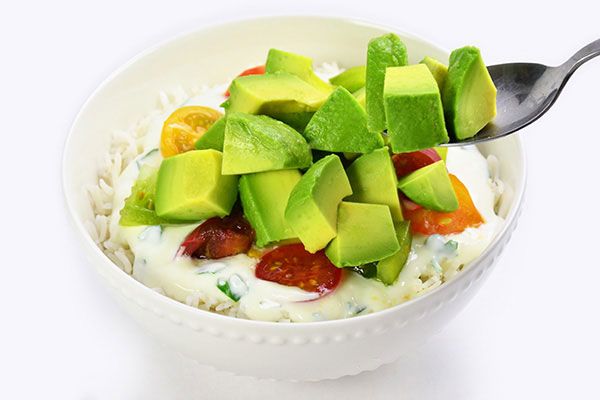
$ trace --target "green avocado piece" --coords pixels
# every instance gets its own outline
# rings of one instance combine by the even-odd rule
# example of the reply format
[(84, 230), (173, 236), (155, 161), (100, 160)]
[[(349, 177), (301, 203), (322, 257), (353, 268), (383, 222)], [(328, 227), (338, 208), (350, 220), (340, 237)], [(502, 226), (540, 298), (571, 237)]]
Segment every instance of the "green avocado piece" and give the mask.
[(447, 77), (448, 71), (448, 67), (435, 59), (427, 56), (419, 63), (421, 63), (427, 66), (437, 83), (440, 91), (441, 92), (444, 86)]
[(441, 160), (419, 169), (399, 179), (398, 184), (399, 189), (408, 197), (413, 201), (427, 209), (445, 213), (456, 211), (459, 206), (458, 200), (451, 182), (444, 162)]
[(195, 221), (217, 216), (222, 217), (229, 214), (237, 198), (237, 192), (238, 176), (223, 175), (221, 171), (223, 157), (221, 152), (211, 149), (190, 151), (167, 158), (162, 161), (157, 177), (155, 203), (156, 213), (160, 217), (178, 220)]
[(246, 217), (256, 233), (256, 245), (261, 248), (272, 242), (297, 237), (284, 218), (285, 209), (291, 192), (301, 177), (300, 171), (293, 169), (289, 170), (282, 170), (261, 172), (252, 174), (242, 175), (239, 181), (239, 190), (242, 206)]
[(197, 150), (212, 149), (217, 150), (222, 152), (223, 150), (224, 134), (226, 122), (226, 117), (224, 116), (220, 118), (203, 133), (196, 141), (194, 145)]
[(271, 117), (285, 123), (301, 133), (303, 133), (307, 125), (314, 114), (314, 112), (300, 112), (296, 113), (278, 114), (271, 115)]
[(325, 247), (336, 234), (337, 208), (343, 198), (353, 193), (339, 157), (332, 154), (321, 159), (310, 167), (293, 189), (289, 197), (285, 212), (285, 219), (289, 224), (296, 235), (302, 242), (307, 251), (313, 253)]
[(385, 110), (388, 123), (388, 134), (390, 136), (392, 152), (397, 153), (411, 152), (430, 148), (449, 141), (445, 125), (443, 110), (439, 89), (435, 80), (426, 66), (422, 64), (408, 66), (387, 68), (384, 90), (384, 98)]
[(258, 114), (273, 115), (303, 112), (315, 112), (323, 103), (332, 91), (325, 92), (314, 87), (295, 75), (283, 72), (277, 73), (245, 76), (234, 79), (229, 89), (230, 93), (230, 98), (222, 104), (228, 114), (238, 112), (242, 112), (250, 114)]
[(359, 103), (363, 108), (364, 109), (366, 109), (366, 89), (363, 85), (363, 87), (354, 92), (353, 91), (353, 95)]
[(445, 162), (447, 161), (447, 157), (448, 147), (434, 147), (434, 149), (438, 154), (443, 161)]
[(352, 188), (353, 194), (346, 200), (354, 202), (377, 204), (387, 205), (390, 209), (391, 214), (394, 221), (402, 221), (403, 217), (398, 194), (397, 183), (398, 183), (395, 169), (387, 147), (384, 147), (367, 154), (362, 155), (357, 159), (347, 168), (346, 172)]
[(410, 228), (410, 221), (403, 221), (395, 224), (396, 236), (400, 246), (400, 249), (393, 255), (387, 258), (383, 259), (377, 263), (377, 278), (386, 285), (391, 285), (395, 282), (406, 263), (411, 250), (412, 238), (412, 234)]
[(442, 92), (442, 97), (448, 132), (458, 140), (472, 137), (496, 116), (496, 89), (478, 49), (474, 47), (464, 47), (451, 52), (447, 79)]
[(379, 133), (368, 132), (365, 111), (351, 93), (343, 87), (338, 87), (315, 113), (304, 130), (303, 134), (310, 146), (314, 149), (336, 152), (366, 153), (383, 146), (383, 141)]
[(346, 202), (342, 201), (338, 207), (337, 228), (337, 234), (326, 248), (325, 253), (332, 263), (338, 267), (351, 266), (356, 266), (384, 259), (396, 253), (400, 249), (389, 208), (384, 205)]
[(379, 133), (385, 130), (387, 127), (383, 96), (384, 88), (384, 83), (387, 67), (404, 66), (408, 65), (408, 60), (406, 48), (402, 41), (395, 35), (390, 33), (379, 37), (374, 38), (369, 41), (367, 53), (366, 76), (366, 107), (368, 128), (371, 132), (375, 132)]
[(361, 88), (365, 86), (366, 78), (366, 66), (357, 66), (348, 69), (333, 77), (328, 80), (333, 85), (337, 86), (341, 86), (345, 88), (350, 92), (354, 92)]
[(312, 154), (308, 145), (302, 135), (288, 125), (267, 116), (238, 113), (234, 113), (227, 116), (223, 149), (223, 165), (222, 174), (227, 175), (244, 174), (272, 170), (303, 168), (308, 168), (312, 162)]
[(328, 94), (332, 92), (333, 88), (331, 85), (321, 79), (314, 73), (313, 66), (313, 59), (308, 57), (280, 50), (270, 48), (265, 66), (265, 74), (271, 74), (279, 72), (283, 72), (295, 75), (316, 89)]
[(132, 187), (130, 195), (126, 198), (124, 206), (120, 211), (120, 215), (119, 224), (123, 226), (154, 225), (159, 225), (172, 222), (157, 216), (155, 209), (155, 196), (158, 167), (154, 167), (146, 164), (142, 165), (137, 177)]

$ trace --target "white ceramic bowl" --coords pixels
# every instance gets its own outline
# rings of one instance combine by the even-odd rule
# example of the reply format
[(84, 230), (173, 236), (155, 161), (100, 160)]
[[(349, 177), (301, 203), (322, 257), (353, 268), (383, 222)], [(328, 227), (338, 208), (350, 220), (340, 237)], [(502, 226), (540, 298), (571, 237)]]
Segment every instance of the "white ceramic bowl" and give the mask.
[(95, 183), (97, 169), (101, 158), (108, 148), (111, 131), (129, 126), (146, 113), (154, 109), (159, 91), (202, 84), (214, 84), (226, 82), (249, 65), (262, 63), (269, 48), (276, 47), (313, 57), (316, 63), (336, 61), (344, 67), (364, 64), (368, 39), (390, 31), (398, 34), (407, 46), (410, 63), (417, 63), (427, 54), (447, 63), (448, 53), (431, 43), (391, 28), (342, 19), (309, 17), (285, 17), (248, 20), (201, 29), (161, 44), (135, 58), (108, 78), (85, 103), (73, 126), (66, 144), (63, 163), (64, 191), (76, 232), (92, 262), (116, 298), (139, 323), (172, 347), (204, 364), (243, 375), (296, 380), (317, 380), (355, 374), (395, 360), (408, 350), (420, 345), (440, 329), (463, 308), (481, 285), (508, 241), (517, 221), (525, 185), (525, 164), (521, 141), (515, 136), (479, 146), (483, 154), (495, 153), (501, 164), (501, 175), (507, 189), (502, 199), (501, 215), (506, 218), (506, 225), (490, 247), (476, 260), (450, 281), (424, 296), (380, 312), (343, 320), (293, 324), (260, 322), (227, 317), (190, 307), (159, 294), (138, 282), (115, 266), (94, 243), (84, 227), (84, 221), (92, 218), (92, 210), (83, 186)]

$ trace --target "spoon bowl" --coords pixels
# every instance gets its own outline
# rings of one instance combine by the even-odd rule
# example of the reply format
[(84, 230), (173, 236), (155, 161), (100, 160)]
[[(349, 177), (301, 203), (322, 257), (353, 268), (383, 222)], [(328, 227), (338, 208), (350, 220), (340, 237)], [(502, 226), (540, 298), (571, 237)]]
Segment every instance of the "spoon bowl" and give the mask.
[(496, 99), (497, 109), (497, 114), (493, 121), (487, 125), (473, 137), (459, 141), (452, 141), (441, 146), (459, 146), (478, 143), (503, 137), (515, 132), (530, 124), (542, 116), (555, 102), (569, 78), (577, 68), (587, 61), (600, 54), (600, 38), (581, 49), (562, 65), (554, 67), (533, 63), (512, 63), (489, 66), (488, 71), (498, 91)]

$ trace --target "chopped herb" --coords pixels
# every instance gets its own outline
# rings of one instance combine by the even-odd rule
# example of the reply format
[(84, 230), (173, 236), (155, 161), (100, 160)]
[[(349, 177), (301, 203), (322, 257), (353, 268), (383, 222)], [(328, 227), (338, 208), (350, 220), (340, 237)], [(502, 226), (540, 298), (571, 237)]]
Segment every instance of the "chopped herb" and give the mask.
[(247, 292), (247, 287), (243, 280), (236, 274), (233, 274), (227, 281), (223, 278), (219, 278), (217, 281), (217, 288), (227, 296), (231, 299), (236, 302)]
[(374, 263), (363, 264), (365, 265), (351, 267), (351, 269), (355, 272), (368, 279), (376, 277), (377, 273), (377, 263), (373, 262)]
[(357, 306), (355, 313), (355, 314), (359, 314), (367, 309), (367, 307), (365, 306)]
[(430, 264), (436, 272), (436, 273), (441, 274), (443, 273), (443, 270), (441, 266), (435, 257), (431, 260)]
[(457, 251), (458, 247), (458, 242), (451, 240), (450, 240), (446, 242), (444, 246), (453, 252)]

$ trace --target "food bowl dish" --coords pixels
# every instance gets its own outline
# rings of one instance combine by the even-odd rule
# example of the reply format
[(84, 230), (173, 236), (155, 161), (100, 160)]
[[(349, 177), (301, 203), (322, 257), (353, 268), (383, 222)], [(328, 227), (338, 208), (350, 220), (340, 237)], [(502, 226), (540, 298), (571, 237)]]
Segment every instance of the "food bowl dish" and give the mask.
[(500, 161), (501, 177), (506, 187), (497, 211), (505, 220), (504, 227), (483, 254), (451, 280), (423, 296), (386, 310), (348, 319), (306, 323), (272, 323), (233, 318), (190, 307), (160, 294), (135, 280), (116, 266), (97, 246), (85, 227), (85, 221), (93, 219), (93, 211), (84, 187), (97, 182), (97, 170), (104, 149), (109, 149), (110, 132), (130, 125), (154, 108), (158, 92), (225, 82), (249, 65), (260, 63), (269, 48), (276, 47), (313, 56), (316, 63), (336, 61), (345, 67), (364, 64), (364, 50), (369, 39), (387, 32), (395, 32), (407, 46), (410, 63), (415, 63), (427, 55), (446, 62), (449, 53), (426, 41), (390, 28), (342, 19), (309, 17), (285, 17), (248, 20), (201, 29), (164, 43), (137, 57), (112, 75), (95, 91), (79, 113), (67, 140), (63, 163), (63, 183), (67, 204), (75, 226), (75, 233), (96, 268), (115, 297), (137, 321), (164, 342), (201, 363), (243, 375), (295, 380), (317, 380), (356, 374), (395, 360), (407, 351), (421, 344), (438, 331), (463, 308), (481, 285), (510, 238), (520, 212), (525, 184), (525, 163), (522, 145), (517, 136), (479, 145), (483, 155), (494, 154)]

